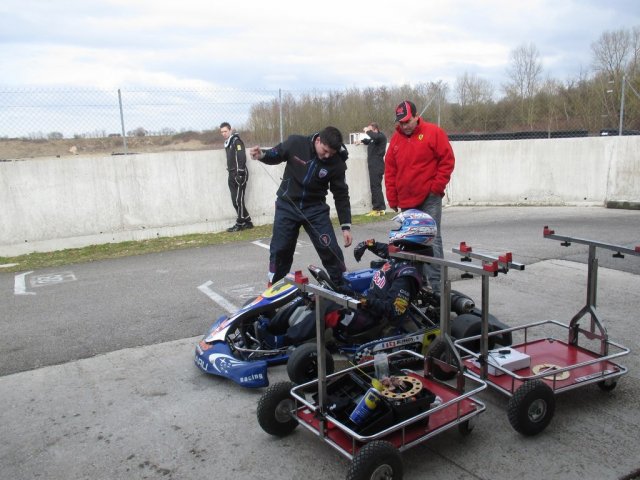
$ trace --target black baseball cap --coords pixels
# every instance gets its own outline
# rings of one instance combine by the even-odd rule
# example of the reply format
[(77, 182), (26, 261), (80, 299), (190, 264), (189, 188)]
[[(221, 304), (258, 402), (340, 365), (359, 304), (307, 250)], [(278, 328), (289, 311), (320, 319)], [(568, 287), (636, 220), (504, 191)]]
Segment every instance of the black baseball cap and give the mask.
[(399, 104), (396, 108), (395, 112), (396, 116), (396, 122), (405, 122), (416, 116), (417, 112), (416, 106), (412, 101), (405, 100)]

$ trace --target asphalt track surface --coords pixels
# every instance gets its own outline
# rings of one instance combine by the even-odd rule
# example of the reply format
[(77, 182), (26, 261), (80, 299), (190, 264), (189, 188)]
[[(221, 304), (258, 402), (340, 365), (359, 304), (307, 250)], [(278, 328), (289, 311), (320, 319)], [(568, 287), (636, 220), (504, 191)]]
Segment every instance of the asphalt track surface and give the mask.
[[(244, 389), (227, 380), (202, 374), (193, 364), (194, 345), (213, 319), (263, 290), (269, 238), (258, 241), (155, 254), (16, 274), (0, 273), (0, 431), (0, 478), (14, 479), (217, 478), (344, 478), (349, 461), (303, 428), (280, 440), (265, 434), (256, 423), (256, 406), (262, 391)], [(524, 437), (513, 430), (506, 417), (507, 396), (489, 388), (478, 395), (488, 409), (478, 417), (473, 433), (465, 438), (452, 428), (402, 454), (406, 478), (471, 479), (620, 479), (640, 470), (640, 404), (638, 310), (640, 303), (640, 257), (614, 258), (607, 252), (599, 253), (598, 308), (611, 338), (632, 350), (620, 362), (630, 370), (610, 393), (589, 385), (558, 395), (555, 416), (547, 429), (536, 437)], [(589, 207), (454, 207), (443, 211), (445, 251), (464, 241), (476, 250), (513, 253), (514, 260), (525, 264), (527, 268), (491, 280), (490, 311), (511, 326), (546, 318), (567, 322), (585, 303), (587, 246), (565, 246), (542, 237), (542, 227), (549, 224), (557, 233), (632, 247), (640, 245), (640, 212)], [(385, 239), (390, 223), (385, 221), (354, 228), (355, 242), (367, 238)], [(318, 261), (307, 239), (301, 235), (295, 267), (300, 268)], [(480, 299), (480, 281), (453, 278), (453, 287)], [(286, 378), (284, 367), (275, 367), (269, 372), (271, 383)], [(349, 249), (346, 253), (348, 268), (358, 268)]]

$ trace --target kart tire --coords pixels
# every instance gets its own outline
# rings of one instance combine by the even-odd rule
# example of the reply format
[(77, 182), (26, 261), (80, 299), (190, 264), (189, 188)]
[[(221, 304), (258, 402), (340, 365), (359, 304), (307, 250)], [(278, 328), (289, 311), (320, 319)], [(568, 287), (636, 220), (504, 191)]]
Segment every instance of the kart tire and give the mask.
[(538, 434), (545, 429), (553, 417), (555, 410), (555, 396), (553, 390), (545, 383), (538, 379), (526, 381), (522, 386), (518, 388), (510, 399), (508, 405), (508, 418), (511, 425), (515, 430), (524, 435), (531, 436)]
[(360, 450), (353, 458), (347, 473), (346, 479), (349, 480), (402, 479), (403, 475), (403, 466), (399, 451), (390, 442), (376, 440), (370, 442), (363, 446)]
[[(496, 343), (501, 346), (511, 346), (513, 342), (512, 332), (508, 331), (501, 334), (492, 336), (490, 340), (493, 349)], [(494, 315), (490, 314), (488, 320), (490, 333), (500, 330), (506, 330), (510, 326), (499, 320)], [(481, 320), (482, 314), (482, 309), (475, 307), (468, 313), (479, 317)]]
[[(482, 322), (481, 317), (471, 313), (467, 313), (458, 316), (453, 319), (451, 325), (451, 336), (458, 340), (461, 339), (467, 338), (481, 334)], [(462, 343), (462, 346), (477, 354), (480, 350), (480, 339)], [(488, 346), (489, 350), (495, 347), (495, 337), (489, 337)], [(491, 324), (491, 314), (490, 316), (490, 326)], [(491, 325), (488, 330), (492, 330)]]
[[(295, 348), (289, 356), (287, 363), (287, 372), (290, 380), (297, 384), (302, 384), (308, 382), (317, 378), (318, 374), (318, 362), (317, 347), (315, 343), (305, 343)], [(325, 366), (326, 374), (329, 375), (335, 371), (335, 367), (333, 358), (330, 352), (325, 347)]]
[(298, 421), (291, 413), (295, 407), (295, 402), (290, 393), (291, 389), (294, 385), (290, 382), (278, 382), (268, 388), (260, 398), (257, 409), (257, 413), (258, 423), (265, 432), (271, 435), (281, 437), (288, 435), (298, 426)]
[[(428, 348), (427, 355), (442, 361), (447, 361), (447, 343), (441, 339), (443, 338), (437, 338), (432, 341)], [(450, 380), (456, 376), (456, 371), (446, 372), (439, 366), (434, 364), (431, 372), (434, 377), (439, 380), (444, 381)]]

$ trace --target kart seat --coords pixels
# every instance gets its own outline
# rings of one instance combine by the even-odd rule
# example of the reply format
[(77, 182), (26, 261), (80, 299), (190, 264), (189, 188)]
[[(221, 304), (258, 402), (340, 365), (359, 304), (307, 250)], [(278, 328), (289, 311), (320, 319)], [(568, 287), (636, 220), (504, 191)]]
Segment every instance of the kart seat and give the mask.
[(383, 331), (388, 325), (381, 323), (382, 324), (377, 324), (370, 328), (361, 332), (354, 333), (348, 334), (344, 331), (339, 334), (343, 341), (349, 344), (353, 344), (357, 345), (366, 343), (370, 341), (378, 339), (383, 337)]

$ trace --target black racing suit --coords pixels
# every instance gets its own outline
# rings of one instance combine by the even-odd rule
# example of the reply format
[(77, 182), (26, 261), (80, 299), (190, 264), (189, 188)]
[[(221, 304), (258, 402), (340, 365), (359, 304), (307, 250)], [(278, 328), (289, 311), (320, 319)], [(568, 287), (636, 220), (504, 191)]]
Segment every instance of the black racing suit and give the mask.
[[(385, 263), (374, 275), (369, 288), (365, 295), (360, 298), (362, 305), (358, 310), (352, 311), (343, 308), (332, 302), (328, 302), (324, 315), (326, 326), (348, 335), (354, 335), (367, 330), (381, 322), (399, 327), (410, 313), (410, 305), (415, 299), (423, 283), (423, 277), (415, 266), (409, 262), (392, 258)], [(294, 325), (289, 325), (289, 315), (275, 316), (268, 328), (271, 334), (280, 335), (277, 346), (290, 345), (297, 345), (315, 336), (315, 312), (313, 308), (308, 308), (308, 312)]]
[(382, 189), (382, 181), (385, 167), (384, 158), (386, 152), (387, 138), (382, 132), (374, 132), (372, 129), (365, 132), (369, 137), (362, 140), (363, 144), (367, 145), (367, 159), (370, 183), (372, 206), (373, 210), (380, 210), (384, 211), (386, 207)]
[(249, 174), (246, 163), (246, 152), (244, 144), (237, 133), (233, 133), (224, 143), (227, 161), (228, 181), (233, 206), (237, 214), (236, 225), (244, 225), (252, 221), (245, 205), (245, 192)]
[(401, 325), (409, 311), (409, 306), (415, 299), (422, 285), (423, 277), (415, 266), (408, 262), (396, 259), (390, 259), (375, 273), (370, 286), (365, 296), (361, 298), (363, 304), (361, 308), (357, 310), (355, 316), (348, 325), (340, 324), (338, 328), (344, 328), (346, 333), (350, 335), (364, 331), (383, 321), (396, 326)]
[(351, 215), (349, 191), (345, 176), (346, 168), (346, 149), (327, 159), (318, 158), (314, 145), (316, 135), (309, 137), (298, 135), (292, 135), (284, 142), (266, 151), (264, 156), (260, 161), (269, 165), (274, 165), (287, 162), (277, 194), (273, 232), (270, 247), (270, 261), (269, 270), (271, 279), (274, 283), (289, 273), (292, 264), (300, 227), (305, 229), (331, 279), (337, 284), (343, 284), (342, 274), (346, 271), (343, 253), (338, 243), (330, 217), (330, 208), (325, 199), (329, 189), (332, 193), (342, 230), (350, 229)]

